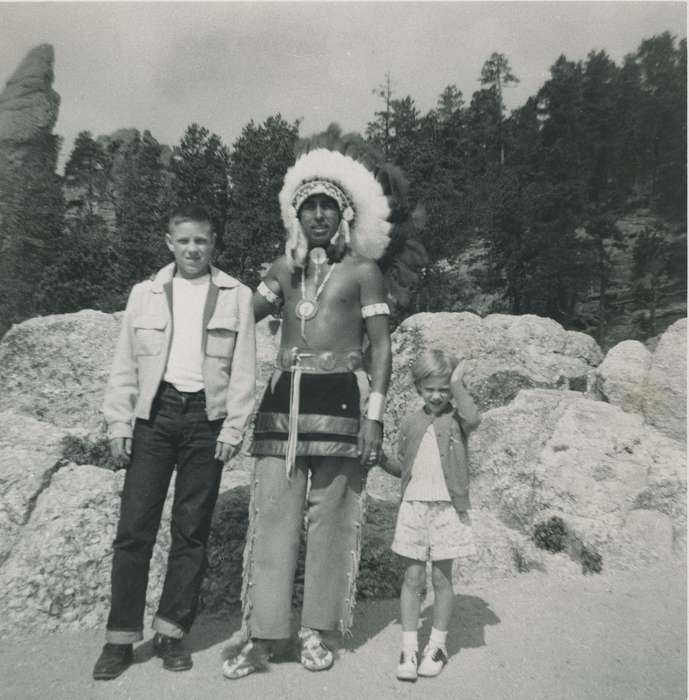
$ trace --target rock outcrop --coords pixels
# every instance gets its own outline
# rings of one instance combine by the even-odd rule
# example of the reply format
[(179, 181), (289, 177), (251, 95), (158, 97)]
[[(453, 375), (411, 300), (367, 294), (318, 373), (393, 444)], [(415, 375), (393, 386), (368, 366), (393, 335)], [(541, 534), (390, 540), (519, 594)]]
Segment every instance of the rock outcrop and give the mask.
[(662, 336), (653, 353), (650, 370), (647, 379), (647, 390), (644, 408), (644, 413), (649, 423), (671, 436), (686, 441), (686, 417), (687, 398), (686, 367), (687, 357), (686, 346), (687, 322), (686, 318), (674, 323)]
[[(388, 450), (400, 418), (418, 404), (407, 370), (421, 348), (430, 345), (451, 350), (466, 360), (466, 381), (484, 411), (482, 424), (470, 439), (473, 508), (471, 516), (477, 542), (477, 555), (458, 560), (454, 579), (465, 581), (512, 575), (533, 567), (568, 575), (580, 575), (585, 558), (614, 569), (683, 555), (686, 538), (685, 444), (677, 428), (683, 401), (684, 321), (662, 335), (653, 354), (634, 342), (613, 349), (604, 360), (596, 342), (581, 333), (567, 332), (548, 319), (494, 315), (482, 319), (471, 313), (419, 314), (405, 321), (393, 335), (394, 369), (386, 426)], [(99, 412), (120, 317), (86, 310), (80, 313), (34, 319), (14, 327), (0, 342), (0, 361), (6, 369), (0, 378), (0, 530), (0, 634), (103, 627), (107, 613), (112, 543), (124, 473), (72, 462), (75, 452), (65, 451), (65, 437), (91, 445), (103, 436)], [(225, 612), (238, 604), (249, 491), (251, 459), (243, 454), (224, 475), (210, 542), (208, 570), (201, 596), (202, 611)], [(358, 587), (362, 596), (395, 596), (400, 588), (400, 563), (390, 550), (400, 482), (374, 468), (369, 477), (369, 499)], [(147, 611), (153, 614), (162, 585), (169, 544), (169, 497), (151, 564)], [(535, 547), (534, 530), (555, 515), (568, 530), (563, 552), (555, 555)], [(258, 325), (259, 395), (269, 377), (279, 337), (265, 322)], [(301, 571), (296, 572), (295, 603), (301, 595)], [(648, 386), (654, 386), (658, 400), (649, 401)]]
[(31, 518), (35, 503), (40, 494), (49, 486), (52, 476), (59, 467), (62, 456), (62, 441), (66, 432), (53, 424), (39, 421), (13, 411), (2, 411), (0, 415), (0, 531), (0, 567), (10, 553), (15, 542)]
[[(91, 629), (105, 626), (109, 607), (109, 587), (112, 552), (124, 472), (114, 472), (94, 466), (69, 464), (52, 470), (50, 488), (44, 488), (36, 497), (30, 525), (17, 532), (10, 552), (0, 570), (0, 634), (41, 633), (63, 630)], [(225, 473), (221, 493), (214, 515), (208, 554), (208, 567), (201, 592), (200, 607), (204, 612), (227, 613), (239, 604), (244, 543), (248, 524), (249, 472), (233, 470)], [(398, 595), (401, 578), (401, 564), (389, 550), (396, 508), (394, 504), (371, 501), (368, 511), (369, 524), (364, 535), (358, 587), (361, 597), (390, 597)], [(149, 618), (154, 615), (163, 585), (170, 539), (169, 522), (172, 502), (169, 495), (164, 508), (162, 521), (151, 561), (146, 611)], [(296, 576), (294, 604), (300, 604), (303, 590), (303, 571), (301, 567)]]
[(686, 343), (687, 323), (685, 318), (671, 325), (661, 337), (652, 353), (638, 341), (624, 341), (610, 350), (605, 359), (592, 373), (591, 394), (623, 409), (642, 415), (648, 423), (671, 437), (686, 443)]
[(613, 347), (607, 354), (604, 360), (593, 373), (593, 379), (594, 383), (592, 389), (600, 398), (627, 411), (643, 413), (645, 397), (644, 381), (650, 369), (652, 355), (645, 345), (636, 340), (626, 340)]
[(113, 350), (119, 330), (119, 321), (117, 316), (96, 311), (87, 310), (76, 313), (34, 318), (12, 327), (0, 342), (0, 365), (5, 368), (0, 377), (0, 410), (10, 409), (62, 427), (79, 427), (94, 435), (102, 430), (101, 406), (112, 359)]
[(393, 335), (393, 377), (386, 412), (386, 435), (394, 439), (399, 421), (404, 414), (421, 402), (412, 384), (409, 369), (421, 349), (430, 346), (452, 352), (465, 361), (465, 382), (482, 411), (507, 404), (524, 388), (565, 388), (586, 391), (588, 373), (602, 361), (603, 355), (595, 341), (585, 334), (566, 330), (552, 320), (531, 315), (519, 316), (493, 314), (483, 318), (468, 312), (455, 313), (419, 313), (405, 320)]
[(50, 133), (55, 125), (57, 118), (60, 100), (59, 96), (52, 88), (54, 77), (53, 69), (54, 57), (53, 46), (44, 44), (31, 49), (7, 82), (6, 86), (0, 95), (0, 147), (10, 147), (29, 142), (45, 133)]
[[(5, 369), (0, 375), (0, 411), (11, 410), (66, 428), (77, 428), (93, 439), (104, 431), (101, 409), (105, 389), (112, 361), (112, 354), (119, 331), (121, 314), (111, 314), (85, 309), (77, 313), (38, 317), (12, 327), (0, 342), (0, 365)], [(257, 348), (260, 380), (257, 388), (258, 396), (262, 393), (280, 339), (271, 329), (268, 321), (257, 325)]]
[[(0, 629), (5, 635), (13, 630), (47, 632), (59, 629), (87, 629), (104, 624), (109, 594), (108, 586), (112, 549), (118, 511), (118, 495), (124, 475), (99, 468), (69, 465), (56, 472), (48, 489), (40, 494), (32, 514), (30, 527), (26, 527), (0, 570), (0, 605), (4, 618)], [(155, 560), (152, 569), (152, 583), (156, 585), (156, 570), (160, 567)], [(162, 556), (158, 550), (156, 560)]]
[(59, 148), (58, 138), (52, 133), (58, 114), (59, 96), (52, 88), (54, 55), (52, 45), (41, 45), (30, 51), (10, 78), (0, 96), (0, 243), (2, 250), (0, 257), (0, 338), (13, 321), (31, 316), (35, 307), (36, 283), (43, 270), (44, 251), (50, 251), (54, 237), (62, 225), (60, 202), (61, 196), (59, 179), (55, 174)]
[[(686, 542), (686, 453), (683, 445), (644, 423), (643, 418), (606, 403), (589, 399), (577, 393), (548, 390), (529, 390), (523, 392), (508, 406), (487, 412), (477, 432), (471, 439), (472, 505), (479, 510), (491, 512), (509, 529), (530, 537), (536, 525), (555, 515), (561, 518), (582, 543), (601, 553), (606, 564), (630, 564), (642, 557), (667, 557), (682, 551)], [(650, 541), (636, 526), (640, 517), (653, 520), (667, 537), (661, 544), (649, 529)]]

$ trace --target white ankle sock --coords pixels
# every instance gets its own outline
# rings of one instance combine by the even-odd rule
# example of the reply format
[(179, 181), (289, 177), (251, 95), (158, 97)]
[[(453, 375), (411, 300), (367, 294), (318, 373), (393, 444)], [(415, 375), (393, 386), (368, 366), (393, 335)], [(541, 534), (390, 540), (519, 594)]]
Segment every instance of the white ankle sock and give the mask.
[(418, 651), (418, 638), (417, 631), (402, 631), (402, 648), (405, 650), (414, 651)]
[(446, 650), (446, 641), (448, 632), (439, 630), (434, 627), (432, 627), (429, 640), (429, 646), (439, 648), (444, 651)]

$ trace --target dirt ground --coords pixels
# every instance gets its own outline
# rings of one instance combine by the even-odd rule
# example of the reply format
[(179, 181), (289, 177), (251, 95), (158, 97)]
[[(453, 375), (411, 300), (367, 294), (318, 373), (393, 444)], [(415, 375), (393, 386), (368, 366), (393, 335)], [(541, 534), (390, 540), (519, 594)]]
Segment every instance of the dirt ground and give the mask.
[[(221, 653), (228, 636), (238, 627), (238, 619), (199, 618), (189, 639), (194, 653), (194, 669), (177, 675), (163, 670), (159, 659), (152, 657), (150, 639), (136, 648), (134, 665), (117, 680), (98, 683), (90, 679), (91, 670), (104, 638), (100, 631), (5, 639), (0, 642), (0, 697), (14, 700), (169, 699), (202, 700), (208, 698), (330, 700), (409, 698), (480, 700), (684, 700), (687, 696), (687, 617), (686, 566), (676, 565), (588, 576), (563, 578), (536, 572), (509, 579), (474, 585), (457, 592), (454, 619), (447, 642), (451, 660), (439, 677), (411, 684), (398, 682), (394, 676), (400, 638), (397, 600), (366, 602), (357, 606), (353, 637), (338, 645), (337, 663), (329, 672), (309, 673), (294, 662), (275, 663), (269, 671), (237, 681), (226, 681), (221, 674)], [(425, 605), (419, 643), (423, 645), (430, 629), (430, 606)]]

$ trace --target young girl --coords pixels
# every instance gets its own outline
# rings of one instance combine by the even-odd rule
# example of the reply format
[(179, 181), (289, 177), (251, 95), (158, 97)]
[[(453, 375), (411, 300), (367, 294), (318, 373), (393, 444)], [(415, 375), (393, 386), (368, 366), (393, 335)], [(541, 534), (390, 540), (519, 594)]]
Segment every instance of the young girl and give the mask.
[[(397, 458), (383, 456), (381, 466), (390, 473), (401, 477), (402, 500), (397, 521), (392, 550), (404, 558), (406, 569), (401, 593), (402, 648), (396, 678), (414, 682), (418, 676), (437, 676), (447, 662), (446, 636), (453, 606), (452, 561), (456, 557), (473, 553), (475, 549), (469, 520), (467, 435), (481, 422), (478, 411), (462, 380), (465, 365), (450, 354), (439, 350), (426, 350), (412, 366), (412, 376), (417, 390), (424, 401), (424, 407), (403, 420), (399, 431)], [(434, 593), (433, 626), (419, 665), (417, 660), (418, 646), (417, 631), (421, 597), (425, 588), (426, 562), (432, 561), (432, 581)]]

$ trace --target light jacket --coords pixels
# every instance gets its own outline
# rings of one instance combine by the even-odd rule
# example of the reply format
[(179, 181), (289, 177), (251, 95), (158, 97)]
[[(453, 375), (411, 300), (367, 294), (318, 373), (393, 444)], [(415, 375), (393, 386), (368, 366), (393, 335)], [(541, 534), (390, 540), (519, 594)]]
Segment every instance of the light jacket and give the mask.
[[(201, 322), (204, 328), (202, 373), (205, 388), (206, 412), (209, 420), (225, 419), (217, 440), (237, 445), (241, 440), (255, 402), (256, 351), (255, 330), (251, 290), (235, 279), (211, 265), (211, 279)], [(152, 279), (136, 284), (131, 291), (124, 314), (103, 406), (109, 437), (132, 437), (134, 419), (150, 419), (152, 404), (164, 375), (172, 339), (172, 283), (176, 264), (171, 263), (159, 271)]]
[(397, 458), (388, 458), (387, 470), (401, 477), (401, 490), (402, 498), (411, 478), (412, 468), (424, 434), (432, 423), (435, 431), (443, 474), (453, 505), (458, 512), (464, 512), (470, 508), (469, 493), (469, 467), (467, 447), (467, 437), (480, 423), (480, 415), (471, 397), (461, 381), (452, 385), (452, 391), (455, 405), (449, 404), (442, 414), (434, 416), (422, 409), (405, 417), (401, 424), (398, 436)]

